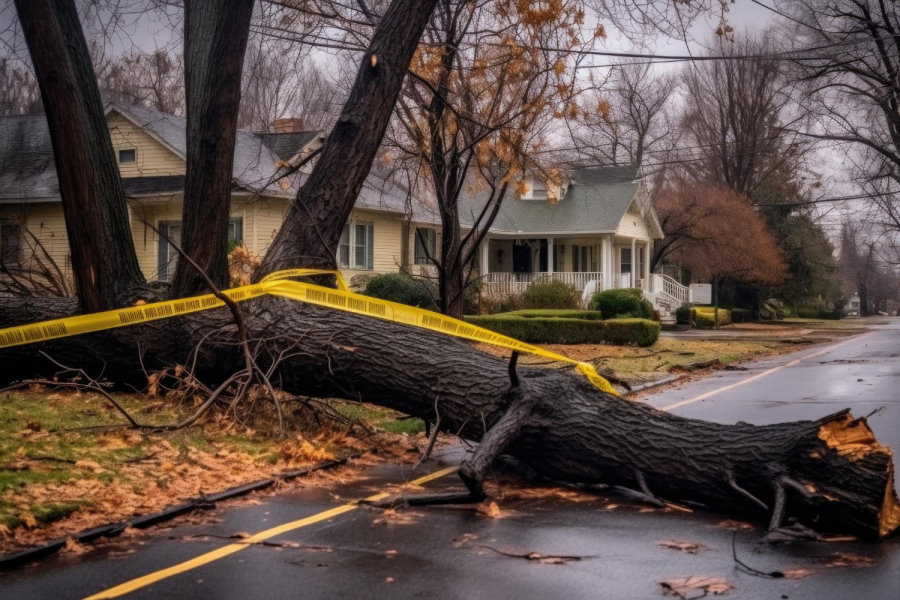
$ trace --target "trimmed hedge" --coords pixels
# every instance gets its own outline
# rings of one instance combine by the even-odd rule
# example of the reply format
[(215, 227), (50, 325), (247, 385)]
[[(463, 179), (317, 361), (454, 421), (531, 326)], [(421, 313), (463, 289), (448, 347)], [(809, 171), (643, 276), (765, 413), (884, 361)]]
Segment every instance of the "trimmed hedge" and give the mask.
[(801, 318), (837, 320), (841, 318), (841, 314), (840, 311), (834, 310), (827, 310), (818, 306), (805, 306), (796, 308), (796, 315)]
[(498, 315), (464, 317), (467, 322), (528, 343), (547, 343), (570, 344), (602, 343), (605, 339), (605, 322), (580, 319), (564, 318), (526, 318), (504, 314)]
[(649, 346), (655, 343), (659, 337), (661, 326), (659, 322), (644, 319), (631, 318), (627, 319), (612, 319), (604, 321), (606, 327), (605, 336), (608, 343), (616, 345), (626, 345)]
[(536, 282), (529, 286), (522, 295), (522, 306), (531, 309), (575, 309), (579, 306), (580, 296), (575, 288), (560, 281), (553, 280), (544, 282)]
[(649, 301), (643, 298), (642, 290), (635, 288), (623, 288), (602, 291), (593, 295), (588, 305), (587, 309), (601, 312), (604, 319), (621, 318), (634, 318), (651, 319), (653, 312), (653, 308)]
[(467, 322), (528, 343), (551, 343), (568, 344), (609, 343), (619, 345), (631, 345), (650, 346), (659, 338), (660, 323), (643, 319), (613, 319), (604, 321), (593, 319), (583, 319), (559, 317), (526, 317), (510, 313), (496, 315), (465, 317)]
[[(714, 307), (705, 307), (695, 307), (692, 312), (692, 318), (697, 328), (702, 329), (714, 329), (715, 310)], [(731, 324), (732, 320), (731, 311), (720, 307), (718, 310), (718, 326)]]
[(594, 320), (602, 320), (602, 314), (598, 311), (594, 311), (574, 309), (523, 309), (505, 313), (503, 314), (518, 316), (525, 318), (568, 318)]

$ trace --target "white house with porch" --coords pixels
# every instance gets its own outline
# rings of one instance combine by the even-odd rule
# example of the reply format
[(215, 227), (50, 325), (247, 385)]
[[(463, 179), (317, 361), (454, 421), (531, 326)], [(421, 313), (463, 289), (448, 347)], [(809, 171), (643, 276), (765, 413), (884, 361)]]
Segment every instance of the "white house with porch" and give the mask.
[[(664, 238), (661, 226), (650, 201), (647, 188), (634, 167), (579, 168), (568, 174), (560, 184), (547, 186), (539, 177), (527, 177), (520, 196), (506, 198), (480, 250), (479, 272), (482, 278), (482, 293), (497, 296), (520, 294), (535, 281), (558, 280), (573, 286), (587, 296), (592, 292), (616, 288), (641, 288), (644, 294), (664, 315), (688, 300), (688, 289), (669, 277), (650, 273), (649, 261), (655, 240)], [(461, 214), (473, 214), (478, 208), (478, 197), (464, 199), (469, 205)]]

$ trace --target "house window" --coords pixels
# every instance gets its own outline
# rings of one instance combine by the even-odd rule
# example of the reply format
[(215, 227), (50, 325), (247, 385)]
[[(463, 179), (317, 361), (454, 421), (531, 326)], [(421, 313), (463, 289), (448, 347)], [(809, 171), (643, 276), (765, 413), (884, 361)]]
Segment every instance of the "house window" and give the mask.
[(418, 265), (423, 265), (432, 263), (429, 257), (434, 257), (436, 252), (436, 231), (432, 229), (416, 228), (415, 233), (414, 258), (414, 263)]
[(374, 246), (374, 227), (372, 223), (355, 223), (345, 225), (338, 245), (337, 260), (340, 268), (348, 268), (360, 270), (373, 270)]
[(631, 254), (631, 248), (622, 248), (621, 251), (621, 267), (620, 272), (623, 274), (630, 274), (631, 272), (632, 259)]
[(22, 226), (18, 224), (5, 221), (0, 221), (0, 264), (6, 267), (21, 265), (22, 260)]
[(121, 149), (118, 151), (119, 161), (120, 164), (129, 163), (134, 163), (136, 160), (136, 149)]
[[(173, 279), (179, 256), (178, 252), (165, 238), (180, 247), (182, 238), (182, 221), (171, 220), (173, 221), (160, 221), (157, 226), (162, 235), (159, 241), (158, 250), (158, 278), (163, 281), (169, 281)], [(236, 245), (243, 241), (243, 220), (239, 217), (229, 218), (228, 229), (228, 251), (232, 250)]]

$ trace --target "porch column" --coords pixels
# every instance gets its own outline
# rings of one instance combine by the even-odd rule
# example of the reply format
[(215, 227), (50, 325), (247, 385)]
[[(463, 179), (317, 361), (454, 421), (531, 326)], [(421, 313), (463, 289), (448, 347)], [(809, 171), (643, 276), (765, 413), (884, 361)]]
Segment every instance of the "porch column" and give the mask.
[(488, 274), (489, 270), (489, 239), (490, 238), (486, 237), (482, 240), (482, 244), (480, 250), (480, 276), (483, 278)]
[(553, 264), (554, 262), (554, 255), (555, 251), (554, 246), (554, 238), (552, 237), (547, 238), (548, 250), (547, 258), (548, 266), (547, 272), (552, 275), (554, 272)]
[(638, 277), (637, 268), (636, 245), (636, 239), (632, 237), (631, 244), (631, 250), (630, 283), (630, 287), (634, 288), (637, 287), (637, 281)]
[(614, 262), (612, 237), (607, 236), (602, 239), (602, 251), (601, 262), (602, 280), (603, 290), (613, 289)]
[(644, 274), (644, 279), (646, 283), (648, 292), (650, 290), (650, 269), (649, 265), (650, 261), (650, 256), (652, 245), (652, 240), (648, 240), (645, 245), (645, 251), (643, 268)]

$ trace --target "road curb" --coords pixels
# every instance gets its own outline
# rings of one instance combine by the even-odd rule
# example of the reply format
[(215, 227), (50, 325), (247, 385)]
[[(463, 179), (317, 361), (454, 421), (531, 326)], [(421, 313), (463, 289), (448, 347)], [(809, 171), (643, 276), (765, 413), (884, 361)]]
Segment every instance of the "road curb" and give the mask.
[(650, 389), (672, 383), (685, 377), (687, 375), (681, 374), (675, 374), (663, 378), (659, 380), (640, 385), (632, 388), (626, 395), (627, 396)]
[(286, 471), (269, 478), (234, 487), (209, 495), (202, 494), (185, 502), (168, 507), (156, 513), (134, 517), (125, 521), (100, 526), (84, 530), (68, 536), (52, 540), (40, 546), (0, 556), (0, 571), (12, 569), (53, 555), (66, 545), (67, 541), (71, 539), (79, 543), (89, 543), (101, 537), (111, 538), (119, 535), (128, 527), (143, 529), (171, 519), (194, 510), (206, 510), (214, 508), (218, 502), (248, 494), (254, 491), (265, 489), (277, 483), (288, 481), (305, 476), (317, 471), (332, 468), (346, 464), (351, 458), (357, 458), (359, 453), (344, 458), (320, 462), (306, 468)]

